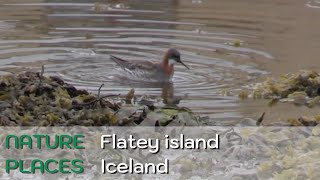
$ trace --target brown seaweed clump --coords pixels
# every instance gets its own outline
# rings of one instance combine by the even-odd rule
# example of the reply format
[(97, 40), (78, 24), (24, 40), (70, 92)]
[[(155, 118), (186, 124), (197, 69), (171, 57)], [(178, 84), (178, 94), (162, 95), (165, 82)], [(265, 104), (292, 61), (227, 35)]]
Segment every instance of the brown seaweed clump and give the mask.
[[(16, 75), (10, 75), (0, 76), (0, 125), (40, 125), (44, 126), (51, 125), (75, 125), (85, 123), (79, 120), (85, 119), (93, 124), (99, 125), (112, 123), (112, 114), (111, 109), (104, 109), (104, 115), (100, 114), (94, 117), (93, 109), (84, 105), (84, 104), (96, 99), (98, 98), (95, 95), (91, 94), (84, 90), (78, 90), (73, 86), (64, 82), (63, 80), (58, 77), (45, 77), (37, 73), (31, 72), (27, 72)], [(102, 106), (96, 107), (94, 111), (98, 111)]]
[[(310, 108), (320, 105), (320, 74), (314, 71), (303, 70), (298, 73), (294, 74), (286, 74), (281, 76), (277, 78), (269, 78), (263, 82), (255, 84), (251, 90), (247, 91), (241, 91), (238, 95), (240, 99), (244, 100), (250, 97), (254, 99), (270, 99), (269, 106), (273, 106), (279, 102), (285, 102), (292, 103), (296, 105), (300, 106), (304, 105)], [(320, 115), (311, 115), (309, 116), (302, 116), (298, 118), (292, 118), (287, 120), (291, 126), (315, 126), (320, 124)]]
[(300, 93), (305, 93), (307, 96), (312, 97), (319, 96), (320, 94), (320, 76), (317, 72), (313, 71), (308, 71), (304, 70), (297, 74), (289, 74), (283, 75), (276, 79), (272, 78), (268, 79), (265, 81), (261, 83), (256, 84), (254, 88), (253, 97), (256, 98), (266, 98), (270, 99), (275, 97), (286, 98), (292, 94), (293, 93), (302, 92)]
[(320, 76), (318, 72), (312, 71), (303, 70), (296, 74), (286, 74), (281, 76), (277, 78), (269, 78), (263, 82), (255, 84), (253, 88), (252, 93), (248, 95), (256, 99), (269, 99), (278, 100), (282, 102), (291, 102), (297, 105), (306, 105), (310, 107), (314, 107), (315, 105), (320, 104)]
[[(162, 112), (166, 110), (156, 109), (150, 105), (131, 105), (122, 106), (122, 101), (115, 101), (109, 98), (119, 95), (110, 95), (102, 96), (87, 92), (86, 90), (78, 90), (73, 86), (65, 82), (60, 78), (55, 76), (47, 77), (43, 76), (43, 73), (28, 72), (15, 75), (8, 75), (0, 76), (0, 126), (68, 126), (72, 125), (93, 126), (123, 125), (168, 125), (176, 117), (180, 114), (188, 114), (189, 122), (196, 121), (196, 117), (190, 112), (182, 110), (177, 110), (175, 115), (168, 116)], [(148, 119), (148, 113), (149, 119), (153, 116), (159, 119), (151, 124), (141, 122)]]

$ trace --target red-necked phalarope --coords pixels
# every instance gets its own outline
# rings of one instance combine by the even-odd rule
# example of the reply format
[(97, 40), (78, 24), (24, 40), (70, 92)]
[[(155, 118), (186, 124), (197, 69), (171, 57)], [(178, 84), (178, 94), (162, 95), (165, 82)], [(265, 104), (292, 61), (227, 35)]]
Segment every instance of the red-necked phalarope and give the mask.
[(168, 50), (167, 50), (161, 62), (139, 61), (137, 61), (125, 60), (111, 55), (111, 60), (112, 60), (118, 64), (121, 68), (131, 76), (133, 76), (135, 79), (144, 81), (146, 80), (151, 81), (170, 82), (174, 73), (174, 66), (176, 63), (180, 63), (188, 69), (190, 68), (180, 60), (180, 54), (176, 49), (172, 48)]

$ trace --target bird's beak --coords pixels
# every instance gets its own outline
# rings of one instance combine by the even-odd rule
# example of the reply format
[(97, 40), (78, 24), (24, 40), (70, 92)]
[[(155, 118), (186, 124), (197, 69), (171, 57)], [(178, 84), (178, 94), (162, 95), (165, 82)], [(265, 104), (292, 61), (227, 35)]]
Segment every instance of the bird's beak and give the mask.
[(179, 63), (186, 67), (187, 69), (191, 69), (189, 67), (180, 60)]

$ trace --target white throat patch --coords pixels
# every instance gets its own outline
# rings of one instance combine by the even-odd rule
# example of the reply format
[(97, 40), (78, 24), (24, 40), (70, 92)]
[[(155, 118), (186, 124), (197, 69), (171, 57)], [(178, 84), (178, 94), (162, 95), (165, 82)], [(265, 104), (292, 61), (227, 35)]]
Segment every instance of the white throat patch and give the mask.
[(175, 65), (177, 62), (173, 59), (169, 59), (168, 64), (171, 65)]

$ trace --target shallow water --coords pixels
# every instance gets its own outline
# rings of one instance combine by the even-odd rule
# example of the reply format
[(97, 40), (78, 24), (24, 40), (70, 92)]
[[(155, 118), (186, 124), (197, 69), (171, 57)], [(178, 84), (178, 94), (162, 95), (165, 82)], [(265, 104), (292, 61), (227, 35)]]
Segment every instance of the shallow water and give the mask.
[[(105, 84), (101, 91), (106, 94), (125, 94), (134, 86), (137, 95), (147, 94), (165, 98), (164, 104), (172, 104), (170, 100), (180, 99), (178, 106), (187, 107), (202, 115), (208, 115), (215, 121), (223, 122), (227, 124), (247, 117), (256, 118), (263, 112), (268, 110), (265, 102), (239, 101), (236, 95), (227, 95), (229, 91), (235, 91), (264, 77), (289, 72), (293, 72), (305, 68), (319, 70), (320, 62), (317, 54), (320, 47), (320, 20), (320, 4), (319, 0), (307, 1), (296, 0), (286, 3), (281, 1), (263, 2), (250, 1), (241, 2), (229, 0), (225, 1), (205, 0), (148, 1), (144, 0), (122, 1), (101, 1), (97, 3), (88, 0), (76, 1), (43, 1), (39, 0), (19, 1), (7, 1), (0, 1), (0, 74), (13, 73), (29, 70), (41, 70), (41, 65), (45, 65), (45, 73), (60, 76), (71, 84), (96, 92), (101, 84)], [(119, 73), (114, 63), (109, 58), (109, 53), (125, 59), (140, 60), (160, 60), (164, 52), (171, 47), (177, 48), (182, 55), (182, 59), (191, 69), (176, 65), (173, 80), (173, 84), (162, 87), (150, 84), (135, 83), (128, 81), (123, 81), (116, 78)], [(281, 107), (275, 112), (290, 111), (295, 115), (302, 114), (290, 106)]]

